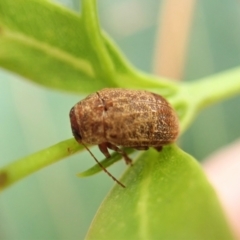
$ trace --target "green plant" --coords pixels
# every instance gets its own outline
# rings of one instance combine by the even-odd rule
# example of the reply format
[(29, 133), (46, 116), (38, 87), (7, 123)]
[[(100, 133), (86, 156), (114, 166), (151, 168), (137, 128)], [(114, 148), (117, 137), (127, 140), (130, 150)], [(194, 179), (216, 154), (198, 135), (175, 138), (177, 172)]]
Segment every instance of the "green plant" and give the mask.
[[(95, 1), (83, 0), (82, 4), (83, 8), (81, 17), (67, 10), (44, 1), (30, 0), (18, 1), (9, 0), (0, 2), (0, 65), (33, 81), (50, 88), (76, 93), (88, 94), (104, 87), (119, 87), (143, 89), (153, 91), (166, 97), (172, 104), (178, 113), (181, 124), (181, 132), (184, 132), (200, 110), (216, 102), (240, 92), (240, 69), (238, 68), (191, 83), (175, 84), (165, 79), (160, 79), (143, 73), (133, 68), (121, 54), (109, 37), (100, 29), (97, 18)], [(190, 156), (181, 151), (176, 145), (165, 147), (160, 154), (152, 150), (141, 153), (136, 159), (133, 169), (129, 167), (122, 180), (128, 187), (124, 190), (116, 185), (101, 207), (94, 221), (87, 238), (92, 239), (107, 237), (112, 240), (116, 236), (132, 239), (150, 239), (156, 236), (160, 238), (213, 239), (230, 239), (231, 235), (226, 224), (215, 194), (195, 160)], [(0, 188), (2, 189), (33, 172), (76, 152), (85, 149), (70, 139), (18, 161), (0, 169)], [(114, 154), (113, 158), (102, 161), (105, 166), (120, 159), (118, 155)], [(101, 170), (96, 166), (81, 175), (90, 175)], [(16, 12), (29, 14), (15, 14)]]

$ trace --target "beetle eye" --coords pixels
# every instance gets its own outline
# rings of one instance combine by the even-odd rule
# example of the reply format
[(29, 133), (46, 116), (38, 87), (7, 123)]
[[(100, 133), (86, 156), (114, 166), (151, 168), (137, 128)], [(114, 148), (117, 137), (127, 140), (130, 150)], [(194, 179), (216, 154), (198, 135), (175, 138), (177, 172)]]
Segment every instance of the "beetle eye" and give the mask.
[(69, 113), (70, 118), (72, 131), (73, 135), (78, 142), (81, 142), (82, 138), (79, 131), (79, 127), (76, 117), (74, 110), (74, 106), (70, 111), (70, 115)]
[(73, 135), (77, 141), (81, 141), (82, 139), (82, 138), (79, 132), (75, 131), (77, 130), (72, 127), (72, 131)]

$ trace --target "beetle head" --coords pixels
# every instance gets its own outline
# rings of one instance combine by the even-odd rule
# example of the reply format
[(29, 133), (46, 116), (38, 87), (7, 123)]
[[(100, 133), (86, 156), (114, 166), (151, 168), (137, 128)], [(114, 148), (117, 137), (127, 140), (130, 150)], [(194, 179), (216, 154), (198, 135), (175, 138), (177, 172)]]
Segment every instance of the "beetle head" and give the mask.
[(72, 131), (73, 135), (78, 142), (81, 142), (82, 140), (82, 138), (80, 134), (79, 124), (78, 124), (76, 116), (74, 109), (74, 106), (70, 111), (69, 115), (71, 124)]

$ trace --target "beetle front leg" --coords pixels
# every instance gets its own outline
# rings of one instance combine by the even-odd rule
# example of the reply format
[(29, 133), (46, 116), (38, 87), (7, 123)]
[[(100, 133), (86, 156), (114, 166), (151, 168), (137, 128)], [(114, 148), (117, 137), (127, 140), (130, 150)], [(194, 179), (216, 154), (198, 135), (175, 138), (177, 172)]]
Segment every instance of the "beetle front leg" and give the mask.
[(98, 145), (99, 149), (104, 155), (106, 158), (110, 158), (111, 156), (108, 150), (108, 147), (106, 142), (105, 142), (103, 143), (102, 143)]
[(106, 143), (108, 148), (113, 150), (121, 154), (125, 161), (128, 166), (128, 164), (132, 165), (132, 161), (124, 151), (116, 146), (116, 145), (111, 144), (111, 143), (108, 142)]

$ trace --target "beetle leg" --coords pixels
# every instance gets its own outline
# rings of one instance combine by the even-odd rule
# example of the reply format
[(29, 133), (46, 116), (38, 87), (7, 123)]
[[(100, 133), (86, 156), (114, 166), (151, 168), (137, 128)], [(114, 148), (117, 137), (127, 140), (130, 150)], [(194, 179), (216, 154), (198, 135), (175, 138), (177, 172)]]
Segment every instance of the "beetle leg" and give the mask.
[(104, 154), (106, 158), (110, 158), (111, 156), (108, 150), (108, 147), (106, 142), (102, 143), (98, 145), (100, 151)]
[(159, 152), (161, 151), (163, 147), (161, 146), (157, 147), (153, 147)]
[(132, 165), (132, 161), (124, 151), (116, 146), (116, 145), (111, 144), (111, 143), (108, 142), (106, 143), (108, 148), (113, 150), (121, 154), (125, 161), (128, 166), (128, 164)]

